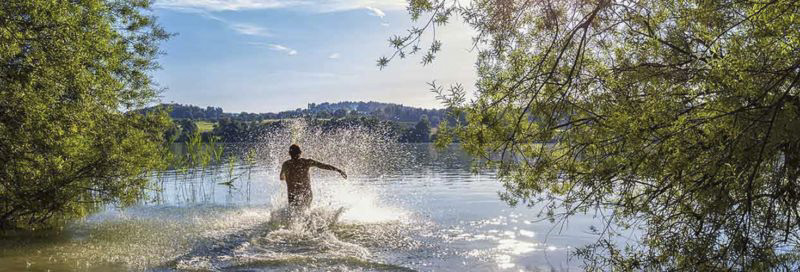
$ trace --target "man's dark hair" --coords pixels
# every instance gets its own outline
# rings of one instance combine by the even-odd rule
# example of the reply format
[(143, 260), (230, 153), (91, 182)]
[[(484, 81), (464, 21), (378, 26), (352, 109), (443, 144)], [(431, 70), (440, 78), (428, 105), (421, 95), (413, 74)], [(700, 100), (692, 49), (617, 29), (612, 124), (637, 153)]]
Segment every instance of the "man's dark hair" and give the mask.
[(299, 146), (295, 144), (292, 144), (289, 149), (289, 153), (292, 158), (298, 158), (299, 156), (302, 152)]

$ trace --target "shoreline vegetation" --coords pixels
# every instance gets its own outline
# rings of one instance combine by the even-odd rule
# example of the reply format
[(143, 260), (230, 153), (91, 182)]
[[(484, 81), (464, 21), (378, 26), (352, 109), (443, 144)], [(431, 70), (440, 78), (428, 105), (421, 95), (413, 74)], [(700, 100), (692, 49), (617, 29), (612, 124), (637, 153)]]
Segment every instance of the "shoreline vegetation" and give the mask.
[(161, 104), (135, 111), (139, 113), (166, 111), (173, 122), (165, 133), (165, 139), (169, 142), (189, 142), (194, 134), (198, 133), (202, 142), (216, 141), (229, 143), (234, 142), (249, 142), (256, 141), (262, 136), (283, 128), (290, 119), (303, 119), (310, 125), (326, 131), (336, 129), (355, 127), (378, 129), (386, 136), (403, 143), (423, 143), (434, 142), (436, 138), (437, 126), (445, 122), (454, 123), (449, 111), (445, 109), (425, 109), (405, 106), (396, 104), (375, 102), (366, 102), (310, 103), (306, 109), (298, 109), (274, 113), (226, 113), (219, 107), (210, 107), (203, 108), (192, 105), (172, 104)]
[(85, 217), (111, 202), (123, 206), (137, 202), (150, 181), (147, 174), (163, 167), (163, 134), (171, 121), (162, 111), (135, 115), (129, 112), (153, 102), (161, 91), (153, 81), (152, 72), (158, 68), (159, 44), (174, 35), (161, 28), (151, 9), (152, 1), (116, 1), (96, 0), (78, 1), (10, 0), (0, 5), (0, 108), (0, 221), (0, 230), (17, 228), (32, 229), (52, 228), (73, 219)]
[[(473, 157), (486, 158), (507, 188), (500, 196), (510, 204), (536, 205), (550, 202), (541, 214), (555, 224), (563, 226), (576, 214), (596, 212), (600, 227), (589, 230), (599, 238), (592, 244), (575, 249), (574, 254), (585, 262), (583, 269), (601, 271), (745, 271), (796, 270), (800, 265), (800, 63), (800, 2), (791, 0), (753, 1), (594, 1), (572, 0), (550, 1), (470, 1), (426, 0), (409, 2), (408, 13), (415, 24), (387, 41), (393, 52), (377, 59), (380, 68), (413, 56), (425, 65), (434, 62), (450, 39), (435, 35), (439, 30), (463, 22), (471, 28), (477, 59), (475, 63), (478, 78), (473, 86), (458, 83), (448, 86), (431, 86), (446, 107), (462, 111), (468, 121), (438, 132), (437, 142), (458, 136), (461, 146)], [(614, 239), (633, 231), (641, 234), (623, 244), (615, 244)], [(529, 143), (551, 143), (546, 147), (530, 147)]]

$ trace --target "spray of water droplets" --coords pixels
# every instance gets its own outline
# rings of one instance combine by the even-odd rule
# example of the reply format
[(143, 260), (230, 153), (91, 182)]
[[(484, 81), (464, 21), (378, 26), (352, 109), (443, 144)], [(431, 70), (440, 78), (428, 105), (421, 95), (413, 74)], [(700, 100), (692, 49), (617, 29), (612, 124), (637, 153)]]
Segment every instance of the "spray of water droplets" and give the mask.
[(399, 167), (411, 163), (412, 157), (407, 149), (398, 144), (395, 136), (390, 133), (389, 129), (378, 126), (369, 127), (361, 126), (353, 126), (338, 128), (323, 128), (319, 126), (315, 126), (302, 119), (297, 119), (289, 121), (284, 121), (285, 126), (262, 135), (260, 141), (254, 145), (254, 149), (261, 162), (267, 165), (279, 166), (284, 160), (288, 159), (288, 147), (292, 144), (298, 144), (303, 151), (303, 157), (319, 160), (347, 170), (348, 174), (373, 176), (395, 170)]
[[(354, 240), (373, 240), (378, 239), (388, 242), (404, 239), (397, 227), (409, 220), (409, 213), (403, 209), (383, 202), (379, 194), (370, 187), (355, 185), (397, 169), (412, 162), (412, 155), (391, 137), (388, 130), (380, 128), (355, 127), (324, 129), (301, 120), (289, 121), (281, 128), (266, 134), (252, 147), (259, 163), (268, 170), (267, 175), (277, 176), (277, 169), (288, 156), (288, 147), (292, 144), (299, 144), (303, 151), (302, 156), (334, 165), (348, 172), (350, 179), (345, 182), (334, 173), (319, 171), (312, 172), (312, 184), (314, 199), (311, 212), (299, 218), (287, 218), (284, 213), (286, 201), (285, 186), (270, 193), (270, 207), (271, 219), (263, 227), (267, 229), (248, 236), (229, 251), (219, 252), (211, 250), (210, 254), (188, 254), (177, 261), (178, 269), (204, 269), (226, 267), (245, 267), (255, 265), (275, 265), (284, 266), (318, 264), (325, 270), (331, 268), (328, 263), (371, 267), (372, 254), (368, 248)], [(353, 241), (343, 240), (338, 236), (345, 232)], [(218, 244), (230, 244), (223, 237)]]

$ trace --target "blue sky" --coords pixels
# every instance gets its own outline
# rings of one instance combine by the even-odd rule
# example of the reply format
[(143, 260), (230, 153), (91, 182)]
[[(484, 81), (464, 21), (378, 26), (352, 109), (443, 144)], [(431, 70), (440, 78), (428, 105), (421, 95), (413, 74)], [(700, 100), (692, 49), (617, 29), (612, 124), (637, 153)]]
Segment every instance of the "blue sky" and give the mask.
[(378, 57), (393, 53), (386, 40), (393, 35), (404, 33), (414, 23), (409, 20), (403, 0), (368, 1), (362, 0), (301, 1), (275, 0), (156, 0), (155, 11), (161, 23), (168, 31), (179, 34), (161, 45), (166, 54), (159, 59), (162, 69), (155, 73), (156, 82), (167, 89), (162, 95), (161, 101), (203, 106), (221, 106), (227, 112), (271, 112), (306, 107), (307, 103), (350, 101), (381, 101), (421, 107), (441, 107), (427, 87), (427, 83), (434, 80), (442, 84), (460, 83), (470, 87), (475, 79), (474, 63), (476, 53), (471, 50), (471, 30), (459, 22), (437, 30), (437, 37), (444, 41), (443, 50), (432, 65), (421, 66), (419, 56), (394, 61), (386, 68), (380, 71), (375, 64)]

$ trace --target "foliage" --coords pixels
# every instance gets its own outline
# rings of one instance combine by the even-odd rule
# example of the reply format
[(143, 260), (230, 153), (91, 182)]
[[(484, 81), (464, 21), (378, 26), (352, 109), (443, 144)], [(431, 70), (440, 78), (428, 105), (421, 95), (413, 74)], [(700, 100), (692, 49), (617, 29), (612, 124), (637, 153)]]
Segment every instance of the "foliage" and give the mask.
[(434, 125), (438, 125), (441, 120), (445, 120), (448, 116), (447, 111), (442, 109), (427, 109), (411, 107), (397, 104), (374, 102), (355, 102), (345, 101), (334, 103), (310, 103), (306, 109), (298, 109), (273, 113), (250, 113), (246, 112), (236, 113), (225, 113), (221, 107), (208, 107), (204, 109), (193, 105), (169, 104), (162, 104), (138, 110), (142, 113), (165, 110), (169, 111), (173, 119), (183, 119), (217, 121), (225, 119), (233, 121), (253, 121), (276, 120), (307, 117), (320, 118), (344, 118), (350, 116), (365, 117), (373, 117), (383, 120), (405, 122), (418, 122), (422, 116), (428, 116), (430, 122)]
[(169, 123), (167, 115), (158, 111), (143, 115), (124, 112), (150, 103), (157, 93), (148, 71), (156, 68), (157, 44), (168, 36), (146, 11), (151, 1), (114, 1), (92, 0), (75, 1), (7, 0), (0, 4), (0, 122), (0, 228), (34, 228), (85, 214), (105, 203), (126, 204), (136, 200), (147, 181), (147, 170), (163, 166), (159, 157), (162, 153), (163, 133)]
[[(286, 120), (257, 122), (239, 121), (228, 119), (222, 119), (215, 123), (204, 123), (208, 127), (214, 127), (209, 131), (203, 131), (195, 124), (199, 123), (184, 118), (184, 120), (174, 120), (170, 128), (165, 132), (164, 139), (169, 143), (176, 142), (187, 143), (191, 142), (193, 135), (197, 134), (199, 139), (203, 142), (218, 141), (228, 143), (253, 143), (258, 142), (269, 134), (281, 131), (286, 125)], [(411, 142), (415, 143), (431, 141), (431, 126), (425, 115), (418, 123), (404, 123), (380, 120), (374, 117), (364, 117), (349, 116), (342, 118), (323, 119), (313, 118), (308, 118), (310, 126), (319, 128), (325, 131), (357, 127), (381, 132), (402, 142)]]
[[(379, 66), (418, 51), (423, 53), (423, 64), (432, 60), (441, 43), (433, 37), (428, 50), (419, 50), (426, 33), (457, 15), (476, 30), (475, 45), (478, 49), (476, 99), (466, 102), (463, 88), (435, 89), (450, 107), (466, 113), (466, 122), (441, 130), (440, 145), (457, 136), (466, 150), (498, 167), (508, 190), (504, 196), (510, 203), (543, 204), (546, 217), (561, 221), (576, 213), (592, 211), (601, 214), (607, 223), (597, 229), (598, 242), (575, 252), (585, 258), (588, 269), (707, 270), (760, 270), (798, 267), (798, 234), (800, 230), (800, 95), (800, 2), (785, 0), (757, 1), (613, 1), (607, 0), (467, 1), (414, 0), (409, 8), (413, 18), (428, 16), (422, 26), (390, 41), (397, 53), (379, 60)], [(615, 238), (618, 234), (634, 232), (642, 239), (629, 245)]]
[(221, 141), (230, 143), (237, 142), (255, 142), (268, 133), (274, 131), (283, 125), (279, 122), (266, 122), (262, 123), (258, 122), (245, 122), (226, 119), (222, 119), (216, 124), (211, 132), (211, 135), (218, 137)]
[(208, 120), (214, 120), (225, 117), (225, 115), (221, 107), (213, 107), (209, 106), (204, 109), (193, 105), (171, 104), (161, 104), (139, 110), (139, 112), (144, 113), (152, 111), (168, 111), (171, 117), (175, 119), (185, 119)]
[(412, 128), (405, 131), (403, 137), (400, 141), (407, 142), (416, 142), (414, 143), (423, 142), (430, 142), (431, 129), (430, 124), (427, 117), (423, 115), (423, 118)]
[(189, 142), (191, 137), (196, 135), (200, 133), (200, 131), (197, 125), (194, 121), (186, 119), (176, 122), (178, 123), (178, 127), (180, 127), (181, 133), (179, 138), (178, 141), (183, 142)]

